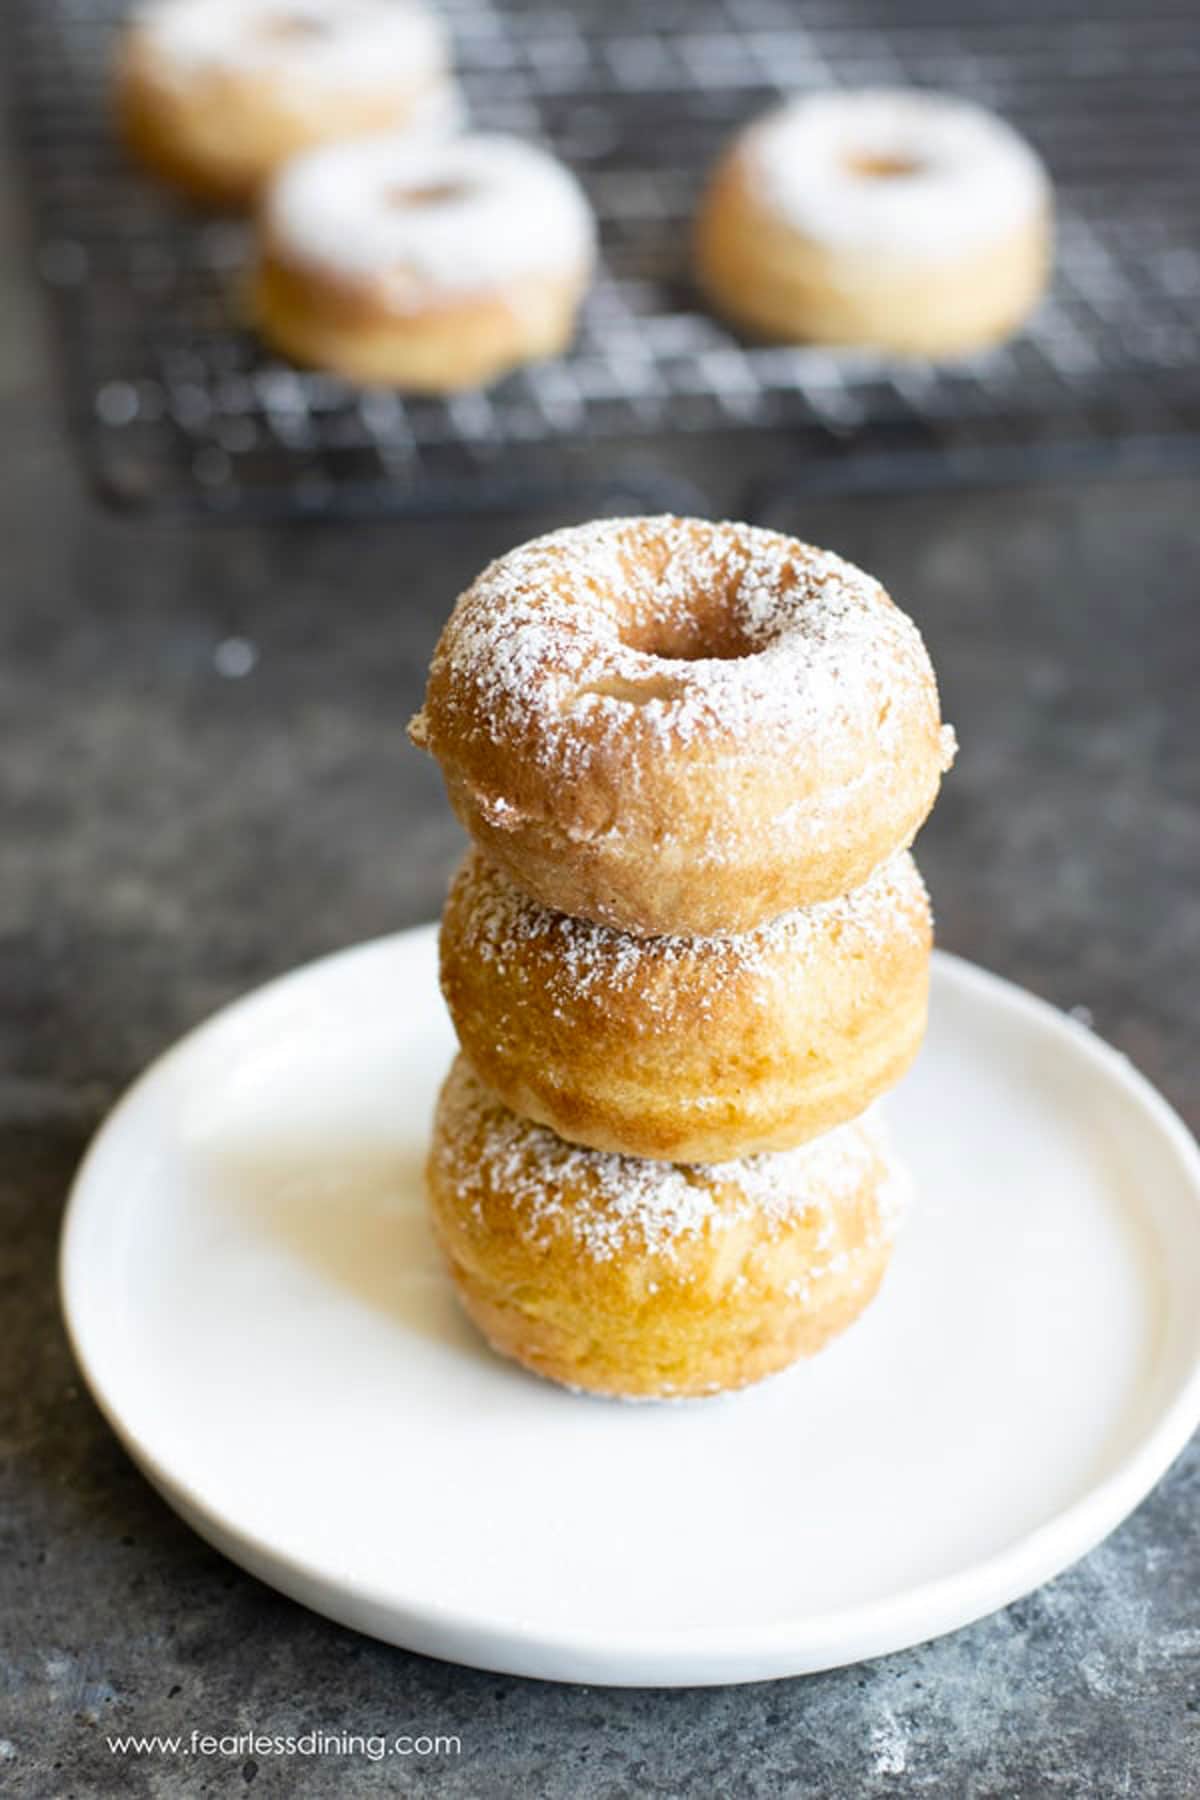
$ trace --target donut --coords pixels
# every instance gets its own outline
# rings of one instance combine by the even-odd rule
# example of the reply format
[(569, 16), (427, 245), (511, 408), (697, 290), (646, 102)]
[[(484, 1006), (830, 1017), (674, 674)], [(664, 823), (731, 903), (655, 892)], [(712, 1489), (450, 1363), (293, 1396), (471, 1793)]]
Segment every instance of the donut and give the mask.
[(865, 345), (931, 358), (959, 354), (1008, 337), (1032, 309), (1046, 282), (1050, 238), (1050, 185), (1038, 156), (1010, 126), (973, 104), (924, 91), (829, 92), (793, 101), (748, 127), (718, 163), (698, 212), (694, 255), (699, 283), (717, 310), (748, 331), (768, 338)]
[(333, 370), (359, 382), (441, 392), (482, 385), (522, 362), (555, 354), (567, 344), (592, 267), (594, 234), (591, 212), (573, 176), (546, 152), (511, 137), (482, 135), (437, 143), (386, 134), (321, 148), (292, 161), (270, 184), (263, 207), (256, 311), (261, 331), (274, 346), (299, 362)]
[(434, 653), (423, 707), (410, 724), (410, 736), (439, 760), (452, 805), (473, 840), (541, 905), (641, 936), (749, 931), (784, 912), (842, 896), (910, 842), (929, 811), (954, 752), (953, 733), (941, 724), (935, 677), (918, 631), (876, 581), (836, 556), (774, 532), (738, 524), (661, 517), (596, 521), (538, 538), (494, 562), (458, 600)]
[(433, 1228), (466, 1312), (495, 1350), (550, 1380), (598, 1394), (648, 1399), (705, 1395), (746, 1386), (818, 1350), (859, 1316), (881, 1283), (908, 1186), (877, 1119), (869, 1115), (798, 1149), (691, 1168), (573, 1147), (503, 1106), (459, 1056), (439, 1098), (427, 1174)]
[(117, 71), (117, 106), (123, 134), (132, 152), (152, 171), (201, 201), (225, 205), (247, 205), (272, 170), (297, 151), (325, 140), (390, 129), (445, 130), (456, 122), (460, 109), (456, 88), (448, 76), (448, 45), (438, 16), (416, 0), (160, 0), (137, 9), (121, 40)]
[(451, 887), (439, 935), (442, 988), (461, 1046), (482, 1079), (508, 1108), (578, 1144), (631, 1156), (701, 1164), (801, 1144), (858, 1115), (904, 1074), (921, 1043), (927, 1013), (931, 928), (928, 898), (912, 857), (902, 851), (846, 897), (790, 912), (746, 934), (703, 937), (635, 937), (542, 908), (480, 854), (471, 851)]

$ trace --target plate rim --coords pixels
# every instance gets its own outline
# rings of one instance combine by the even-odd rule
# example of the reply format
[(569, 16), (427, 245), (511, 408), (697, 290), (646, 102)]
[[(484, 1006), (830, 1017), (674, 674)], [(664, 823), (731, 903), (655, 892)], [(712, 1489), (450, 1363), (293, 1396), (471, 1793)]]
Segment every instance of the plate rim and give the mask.
[[(331, 966), (403, 945), (415, 952), (437, 932), (436, 923), (426, 923), (344, 947), (279, 974), (216, 1009), (157, 1055), (123, 1092), (98, 1125), (72, 1180), (60, 1228), (58, 1278), (60, 1308), (68, 1342), (87, 1389), (104, 1420), (142, 1473), (192, 1529), (237, 1565), (322, 1615), (413, 1651), (496, 1672), (593, 1685), (672, 1687), (788, 1678), (893, 1653), (969, 1625), (1040, 1587), (1092, 1550), (1134, 1511), (1176, 1460), (1200, 1424), (1200, 1333), (1187, 1367), (1120, 1462), (1052, 1516), (979, 1561), (885, 1596), (803, 1616), (759, 1623), (661, 1628), (626, 1636), (617, 1628), (577, 1630), (475, 1614), (467, 1609), (403, 1597), (379, 1585), (333, 1573), (227, 1517), (187, 1480), (174, 1474), (126, 1418), (103, 1373), (103, 1348), (87, 1342), (86, 1270), (76, 1249), (97, 1165), (111, 1138), (173, 1063), (231, 1017)], [(1130, 1059), (1084, 1024), (1037, 994), (953, 952), (935, 949), (933, 979), (1033, 1020), (1070, 1043), (1075, 1054), (1126, 1091), (1171, 1150), (1200, 1210), (1200, 1146), (1179, 1113)], [(401, 1636), (362, 1621), (377, 1614), (394, 1620)]]

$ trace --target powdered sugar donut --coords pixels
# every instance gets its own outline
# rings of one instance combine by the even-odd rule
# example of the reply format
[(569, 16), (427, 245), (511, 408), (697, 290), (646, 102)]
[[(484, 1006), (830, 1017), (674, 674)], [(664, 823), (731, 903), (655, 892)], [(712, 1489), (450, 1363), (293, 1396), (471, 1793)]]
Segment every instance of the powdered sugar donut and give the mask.
[(247, 203), (270, 172), (291, 154), (320, 141), (391, 128), (442, 133), (456, 122), (462, 108), (449, 74), (449, 48), (438, 16), (417, 0), (159, 0), (137, 9), (123, 39), (119, 61), (119, 108), (127, 141), (145, 164), (201, 199), (233, 204)]
[(819, 1349), (863, 1311), (882, 1279), (909, 1188), (878, 1121), (869, 1115), (797, 1150), (692, 1168), (576, 1148), (504, 1108), (459, 1056), (441, 1093), (427, 1170), (433, 1225), (464, 1308), (496, 1350), (554, 1381), (606, 1395), (648, 1399), (701, 1395), (746, 1386)]
[(365, 381), (439, 392), (484, 383), (520, 361), (555, 354), (568, 340), (593, 261), (594, 230), (590, 209), (574, 177), (546, 152), (512, 137), (479, 135), (435, 144), (388, 135), (323, 147), (290, 163), (270, 185), (262, 211), (257, 311), (264, 334), (291, 357)]
[(481, 854), (472, 850), (451, 887), (440, 934), (442, 988), (460, 1043), (478, 1074), (509, 1108), (574, 1142), (628, 1155), (697, 1163), (792, 1147), (855, 1117), (899, 1080), (919, 1049), (926, 1021), (931, 933), (929, 901), (911, 856), (901, 852), (845, 897), (786, 914), (750, 932), (706, 937), (636, 937), (539, 907)]
[(645, 935), (746, 931), (794, 907), (833, 899), (862, 884), (879, 864), (909, 844), (931, 807), (954, 750), (953, 734), (941, 725), (935, 677), (918, 631), (874, 580), (838, 557), (774, 532), (741, 525), (664, 517), (597, 521), (539, 538), (493, 563), (460, 598), (434, 652), (424, 706), (409, 731), (441, 764), (452, 804), (472, 837), (515, 883), (546, 907)]
[(718, 164), (698, 216), (696, 254), (699, 280), (717, 307), (750, 331), (774, 338), (870, 344), (893, 350), (935, 356), (963, 351), (1010, 334), (1030, 310), (1044, 286), (1049, 246), (1050, 188), (1043, 166), (1028, 144), (1004, 122), (970, 103), (925, 91), (830, 92), (794, 101), (748, 127)]

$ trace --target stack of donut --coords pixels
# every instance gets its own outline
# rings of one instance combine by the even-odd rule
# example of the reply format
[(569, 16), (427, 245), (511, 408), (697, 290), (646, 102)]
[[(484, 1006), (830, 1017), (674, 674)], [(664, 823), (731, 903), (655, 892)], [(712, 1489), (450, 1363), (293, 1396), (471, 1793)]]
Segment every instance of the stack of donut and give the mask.
[(701, 1395), (746, 1385), (814, 1351), (857, 1316), (881, 1283), (906, 1185), (872, 1105), (910, 1065), (924, 1033), (931, 938), (929, 902), (908, 847), (932, 805), (954, 749), (921, 636), (875, 581), (839, 558), (768, 530), (667, 517), (596, 522), (539, 538), (493, 563), (459, 600), (439, 643), (411, 737), (439, 760), (453, 807), (474, 841), (445, 906), (440, 942), (442, 987), (462, 1048), (440, 1097), (428, 1172), (434, 1226), (464, 1307), (497, 1350), (567, 1386), (634, 1399)]

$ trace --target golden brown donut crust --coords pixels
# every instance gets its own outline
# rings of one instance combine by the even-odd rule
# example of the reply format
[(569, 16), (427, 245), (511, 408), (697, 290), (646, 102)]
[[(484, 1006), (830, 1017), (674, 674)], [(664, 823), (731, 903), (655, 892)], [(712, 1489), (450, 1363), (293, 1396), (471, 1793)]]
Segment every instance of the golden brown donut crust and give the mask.
[(746, 931), (786, 911), (843, 895), (909, 842), (924, 821), (953, 755), (953, 736), (941, 723), (935, 678), (918, 631), (875, 581), (836, 556), (759, 527), (666, 517), (599, 521), (534, 540), (491, 565), (459, 600), (435, 651), (423, 709), (410, 725), (411, 737), (439, 760), (452, 804), (475, 843), (543, 906), (645, 936)]
[(905, 1186), (874, 1121), (858, 1121), (801, 1150), (701, 1168), (679, 1168), (576, 1149), (504, 1109), (459, 1056), (442, 1090), (427, 1170), (433, 1226), (463, 1306), (495, 1349), (548, 1379), (599, 1394), (649, 1399), (705, 1395), (748, 1385), (817, 1350), (858, 1316), (880, 1286)]
[(389, 308), (373, 283), (355, 284), (314, 268), (291, 267), (267, 240), (256, 276), (253, 300), (255, 320), (264, 337), (291, 360), (306, 366), (332, 371), (363, 385), (395, 386), (411, 392), (448, 393), (488, 384), (520, 364), (561, 354), (573, 337), (577, 310), (589, 281), (583, 268), (566, 276), (526, 276), (484, 295), (450, 299), (415, 310)]
[(543, 909), (473, 850), (451, 886), (440, 932), (441, 985), (459, 1040), (479, 1075), (509, 1108), (570, 1140), (600, 1150), (680, 1162), (707, 1162), (798, 1145), (856, 1116), (900, 1079), (919, 1049), (926, 1021), (932, 924), (928, 898), (911, 856), (901, 853), (849, 897), (785, 916), (744, 936), (639, 939)]

